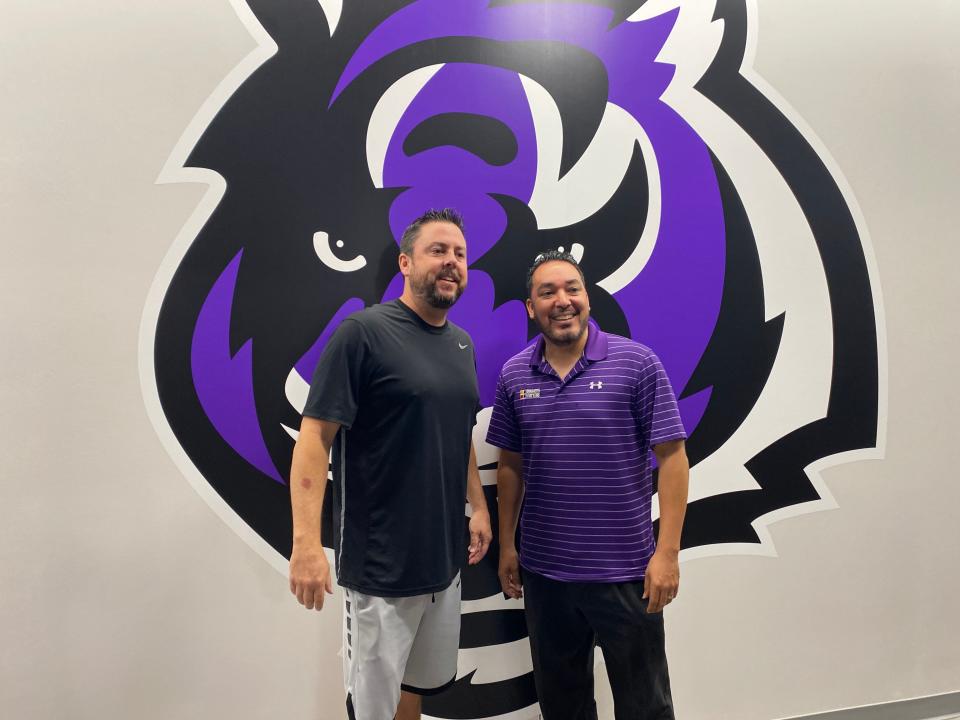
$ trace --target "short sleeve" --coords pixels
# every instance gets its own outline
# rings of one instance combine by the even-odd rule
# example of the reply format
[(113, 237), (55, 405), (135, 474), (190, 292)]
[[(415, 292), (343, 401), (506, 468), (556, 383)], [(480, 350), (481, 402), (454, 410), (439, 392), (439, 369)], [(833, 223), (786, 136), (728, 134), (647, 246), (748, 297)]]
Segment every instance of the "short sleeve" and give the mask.
[(649, 436), (649, 447), (671, 440), (687, 438), (679, 412), (677, 402), (670, 381), (659, 359), (651, 353), (647, 363), (640, 373), (635, 398), (635, 411), (641, 424)]
[(310, 389), (303, 412), (304, 416), (335, 422), (347, 428), (351, 426), (356, 416), (369, 353), (369, 346), (362, 326), (355, 320), (348, 318), (343, 321), (330, 338), (322, 353), (314, 373)]
[(494, 405), (486, 438), (488, 444), (507, 450), (515, 452), (521, 452), (521, 435), (516, 418), (512, 399), (505, 385), (503, 373), (501, 372), (497, 385)]

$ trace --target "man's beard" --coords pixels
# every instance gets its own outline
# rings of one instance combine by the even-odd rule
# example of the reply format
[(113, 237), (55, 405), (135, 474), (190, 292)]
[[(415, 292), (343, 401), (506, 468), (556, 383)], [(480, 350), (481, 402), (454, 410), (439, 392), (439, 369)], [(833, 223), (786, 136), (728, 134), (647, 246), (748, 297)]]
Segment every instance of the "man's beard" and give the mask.
[[(455, 276), (444, 274), (440, 274), (432, 280), (425, 279), (422, 283), (411, 278), (411, 286), (414, 294), (422, 298), (431, 306), (438, 309), (447, 309), (453, 306), (461, 296), (465, 288), (460, 283), (459, 279)], [(454, 294), (449, 296), (440, 294), (438, 290), (437, 283), (442, 279), (449, 279), (457, 285)]]
[(546, 324), (541, 323), (539, 318), (535, 318), (535, 322), (543, 335), (556, 345), (563, 346), (574, 345), (581, 339), (588, 328), (589, 312), (585, 317), (581, 318), (579, 314), (574, 317), (580, 321), (580, 327), (578, 332), (572, 329), (560, 331), (554, 330), (548, 316)]

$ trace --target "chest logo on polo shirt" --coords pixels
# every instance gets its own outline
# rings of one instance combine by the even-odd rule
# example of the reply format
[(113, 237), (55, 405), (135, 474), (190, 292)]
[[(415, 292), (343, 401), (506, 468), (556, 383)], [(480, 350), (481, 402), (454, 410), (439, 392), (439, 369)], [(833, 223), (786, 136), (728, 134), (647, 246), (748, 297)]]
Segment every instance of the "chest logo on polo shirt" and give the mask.
[(530, 389), (520, 389), (518, 392), (518, 400), (535, 399), (540, 398), (540, 388), (532, 388)]
[(589, 388), (592, 390), (598, 389), (598, 390), (603, 388), (603, 382), (601, 381), (591, 381), (589, 384)]

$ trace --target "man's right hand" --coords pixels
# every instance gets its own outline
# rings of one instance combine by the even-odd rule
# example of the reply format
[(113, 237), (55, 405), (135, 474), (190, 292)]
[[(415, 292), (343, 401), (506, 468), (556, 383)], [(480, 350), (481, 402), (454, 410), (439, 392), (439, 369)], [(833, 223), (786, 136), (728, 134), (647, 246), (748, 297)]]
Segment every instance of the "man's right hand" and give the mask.
[(502, 590), (508, 597), (515, 599), (519, 599), (523, 597), (522, 588), (522, 581), (520, 576), (518, 554), (515, 548), (502, 546), (501, 545), (499, 561), (499, 569), (498, 573), (501, 584)]
[(306, 547), (295, 544), (291, 555), (289, 576), (290, 582), (290, 589), (300, 603), (307, 609), (321, 610), (324, 602), (324, 593), (329, 594), (333, 593), (329, 563), (327, 559), (322, 545)]

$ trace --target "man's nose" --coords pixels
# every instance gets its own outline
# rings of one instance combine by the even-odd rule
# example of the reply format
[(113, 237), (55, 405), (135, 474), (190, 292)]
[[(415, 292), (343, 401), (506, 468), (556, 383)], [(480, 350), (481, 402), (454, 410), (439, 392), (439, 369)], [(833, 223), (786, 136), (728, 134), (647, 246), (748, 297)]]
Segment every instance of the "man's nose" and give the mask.
[(460, 267), (461, 265), (466, 269), (467, 259), (462, 255), (458, 255), (454, 251), (444, 257), (444, 267)]

